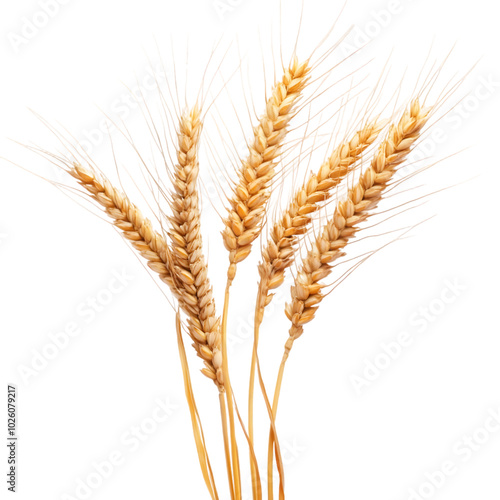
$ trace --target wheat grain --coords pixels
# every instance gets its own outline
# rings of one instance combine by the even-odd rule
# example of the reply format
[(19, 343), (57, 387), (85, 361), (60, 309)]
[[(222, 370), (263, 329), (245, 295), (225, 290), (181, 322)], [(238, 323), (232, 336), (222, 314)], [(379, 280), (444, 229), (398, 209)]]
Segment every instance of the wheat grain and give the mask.
[(223, 232), (223, 241), (229, 253), (230, 266), (228, 272), (228, 280), (233, 281), (236, 271), (236, 264), (245, 259), (250, 253), (252, 243), (260, 233), (268, 199), (270, 195), (270, 188), (275, 172), (276, 161), (279, 157), (287, 132), (287, 127), (293, 115), (293, 110), (308, 80), (309, 69), (309, 62), (305, 61), (300, 64), (296, 56), (283, 75), (281, 82), (276, 84), (266, 105), (266, 111), (255, 128), (253, 140), (249, 148), (249, 155), (242, 163), (239, 173), (239, 180), (234, 189), (234, 196), (229, 200), (230, 206), (228, 215), (224, 222), (226, 227)]

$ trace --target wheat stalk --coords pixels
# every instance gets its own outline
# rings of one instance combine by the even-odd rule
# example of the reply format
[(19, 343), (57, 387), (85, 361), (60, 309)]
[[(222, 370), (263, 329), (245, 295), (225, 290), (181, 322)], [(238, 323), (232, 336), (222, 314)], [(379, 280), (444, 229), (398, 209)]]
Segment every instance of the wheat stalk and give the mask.
[(224, 222), (223, 241), (229, 253), (230, 266), (228, 272), (229, 281), (233, 281), (236, 272), (236, 264), (242, 261), (250, 254), (252, 242), (258, 237), (260, 233), (268, 199), (270, 195), (270, 187), (275, 174), (275, 166), (287, 133), (287, 127), (293, 115), (294, 108), (307, 82), (310, 69), (308, 61), (301, 62), (295, 57), (283, 75), (281, 82), (276, 84), (266, 104), (266, 111), (255, 128), (253, 140), (249, 147), (249, 155), (242, 163), (239, 173), (239, 179), (237, 184), (234, 188), (234, 196), (229, 200), (230, 206), (228, 215)]
[(205, 366), (202, 370), (203, 374), (214, 380), (219, 389), (219, 396), (228, 479), (231, 497), (234, 498), (234, 484), (227, 428), (227, 419), (224, 398), (223, 358), (221, 344), (220, 322), (216, 312), (212, 289), (208, 276), (208, 267), (204, 257), (200, 225), (200, 207), (197, 183), (199, 171), (198, 151), (202, 126), (199, 107), (195, 106), (181, 116), (178, 130), (177, 161), (174, 170), (173, 184), (174, 188), (171, 194), (170, 205), (172, 214), (169, 218), (170, 225), (169, 236), (172, 244), (173, 268), (174, 272), (183, 285), (184, 292), (185, 310), (188, 316), (188, 330), (198, 354), (204, 361)]
[[(236, 272), (237, 264), (245, 259), (250, 254), (252, 243), (260, 234), (273, 179), (275, 175), (275, 166), (287, 133), (287, 127), (293, 115), (294, 107), (298, 101), (307, 82), (310, 69), (308, 61), (300, 62), (295, 56), (293, 60), (285, 71), (281, 81), (275, 85), (267, 102), (265, 111), (254, 131), (253, 141), (249, 146), (249, 155), (242, 163), (238, 173), (239, 177), (238, 182), (234, 188), (234, 196), (228, 200), (230, 205), (227, 218), (223, 220), (226, 227), (222, 233), (224, 245), (229, 252), (229, 263), (221, 326), (222, 368), (230, 428), (231, 449), (234, 477), (234, 495), (237, 499), (241, 498), (238, 449), (236, 441), (233, 396), (229, 375), (227, 355), (227, 319), (229, 303), (229, 291)], [(256, 465), (252, 460), (252, 482), (255, 496), (257, 478)]]

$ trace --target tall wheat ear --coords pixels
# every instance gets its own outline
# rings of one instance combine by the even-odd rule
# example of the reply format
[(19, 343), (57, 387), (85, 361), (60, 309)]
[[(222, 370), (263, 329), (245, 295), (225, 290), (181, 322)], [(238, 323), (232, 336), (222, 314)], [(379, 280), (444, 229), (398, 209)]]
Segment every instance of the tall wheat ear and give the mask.
[(172, 214), (169, 218), (170, 228), (168, 232), (171, 241), (173, 268), (175, 274), (182, 283), (184, 295), (184, 310), (188, 316), (189, 332), (199, 356), (204, 360), (205, 367), (202, 371), (205, 375), (214, 380), (221, 390), (223, 386), (222, 357), (221, 345), (220, 321), (216, 314), (212, 288), (208, 276), (208, 267), (203, 252), (203, 246), (200, 225), (200, 204), (197, 184), (199, 171), (198, 151), (202, 126), (199, 107), (195, 106), (181, 116), (178, 133), (177, 163), (174, 168), (173, 189), (169, 200)]
[(230, 207), (227, 217), (224, 221), (223, 241), (229, 253), (228, 280), (233, 281), (236, 271), (236, 265), (250, 255), (252, 242), (259, 236), (266, 210), (266, 205), (270, 195), (270, 187), (275, 174), (275, 169), (287, 132), (288, 125), (294, 113), (294, 109), (307, 83), (310, 70), (309, 61), (300, 62), (296, 56), (284, 73), (282, 80), (275, 85), (266, 104), (266, 110), (254, 130), (252, 142), (249, 146), (249, 155), (243, 162), (238, 172), (239, 179), (233, 190), (235, 194), (229, 200)]
[[(195, 106), (181, 116), (178, 132), (177, 163), (174, 168), (173, 187), (169, 201), (172, 214), (169, 218), (170, 228), (168, 233), (172, 244), (173, 273), (182, 284), (184, 304), (183, 308), (188, 317), (188, 330), (199, 356), (204, 360), (205, 366), (201, 371), (208, 377), (213, 379), (219, 389), (219, 398), (224, 445), (229, 487), (232, 498), (240, 498), (239, 464), (234, 429), (234, 421), (230, 420), (231, 436), (231, 450), (228, 430), (225, 398), (228, 399), (228, 408), (232, 409), (229, 404), (230, 392), (229, 378), (223, 368), (224, 356), (228, 356), (222, 349), (221, 323), (216, 313), (212, 289), (208, 276), (208, 267), (204, 257), (200, 225), (200, 203), (197, 184), (199, 171), (198, 151), (202, 126), (199, 107)], [(228, 413), (231, 420), (233, 414)]]

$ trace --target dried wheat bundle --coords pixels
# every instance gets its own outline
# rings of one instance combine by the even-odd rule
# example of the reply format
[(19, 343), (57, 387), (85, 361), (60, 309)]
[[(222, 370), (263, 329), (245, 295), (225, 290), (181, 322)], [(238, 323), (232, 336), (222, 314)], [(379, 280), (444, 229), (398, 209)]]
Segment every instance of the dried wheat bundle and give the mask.
[[(184, 385), (201, 469), (210, 497), (214, 500), (219, 498), (196, 403), (183, 337), (187, 334), (204, 365), (202, 373), (216, 384), (218, 393), (229, 494), (232, 500), (241, 500), (244, 496), (241, 478), (238, 437), (244, 436), (248, 448), (253, 500), (263, 500), (259, 466), (254, 447), (254, 390), (256, 373), (268, 414), (270, 426), (267, 463), (267, 497), (273, 500), (274, 455), (279, 474), (279, 499), (285, 499), (283, 461), (280, 454), (276, 418), (285, 365), (295, 341), (302, 335), (306, 324), (312, 321), (325, 295), (326, 280), (334, 270), (333, 262), (345, 254), (346, 247), (394, 183), (394, 173), (408, 157), (436, 108), (421, 105), (423, 91), (412, 99), (400, 118), (386, 129), (387, 122), (373, 117), (369, 106), (363, 109), (364, 117), (352, 119), (347, 133), (343, 127), (340, 143), (335, 145), (317, 171), (308, 174), (273, 221), (266, 228), (267, 238), (262, 235), (264, 222), (271, 218), (268, 203), (276, 185), (285, 177), (284, 150), (291, 142), (288, 135), (305, 89), (313, 87), (313, 54), (301, 63), (295, 55), (273, 88), (265, 104), (265, 111), (254, 126), (247, 156), (236, 169), (238, 176), (228, 197), (227, 213), (223, 218), (223, 243), (230, 254), (222, 313), (218, 316), (207, 260), (204, 254), (201, 227), (201, 196), (199, 191), (200, 151), (205, 113), (202, 119), (203, 98), (195, 99), (196, 104), (181, 113), (180, 106), (165, 112), (167, 125), (175, 123), (175, 136), (165, 149), (173, 145), (176, 157), (163, 158), (171, 184), (169, 189), (153, 175), (147, 160), (140, 158), (168, 206), (167, 213), (159, 206), (158, 222), (167, 229), (160, 233), (124, 193), (114, 187), (106, 177), (84, 161), (70, 161), (65, 158), (39, 151), (63, 164), (63, 168), (74, 177), (90, 198), (99, 204), (115, 226), (167, 286), (175, 299), (177, 340), (181, 362)], [(254, 243), (260, 237), (262, 251), (256, 274), (258, 282), (254, 311), (254, 332), (248, 395), (248, 420), (244, 422), (238, 410), (230, 379), (227, 342), (230, 290), (235, 277), (238, 264), (248, 257)], [(266, 308), (271, 302), (276, 289), (283, 284), (287, 268), (297, 267), (285, 313), (290, 323), (272, 399), (268, 395), (258, 358), (259, 336)], [(302, 149), (296, 164), (289, 162), (294, 169), (300, 170), (312, 153), (302, 156)], [(318, 216), (320, 209), (328, 213), (326, 221), (316, 234), (314, 226), (322, 223)], [(433, 85), (439, 70), (423, 85)], [(164, 153), (162, 140), (155, 136), (160, 152)], [(318, 59), (321, 63), (330, 53), (330, 49)], [(299, 244), (304, 244), (304, 253), (299, 252)], [(153, 123), (149, 129), (157, 132)]]

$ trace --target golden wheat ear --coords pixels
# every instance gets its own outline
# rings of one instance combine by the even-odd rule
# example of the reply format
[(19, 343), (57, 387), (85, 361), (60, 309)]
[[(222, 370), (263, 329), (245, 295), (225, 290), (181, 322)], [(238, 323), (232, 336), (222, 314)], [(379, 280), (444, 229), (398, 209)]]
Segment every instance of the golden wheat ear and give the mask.
[(233, 281), (236, 272), (236, 264), (242, 261), (250, 254), (252, 243), (260, 235), (272, 181), (275, 175), (275, 169), (287, 132), (288, 125), (294, 113), (294, 108), (308, 80), (309, 70), (309, 61), (300, 62), (296, 57), (286, 70), (281, 81), (275, 85), (266, 104), (266, 109), (258, 124), (254, 129), (253, 140), (249, 147), (249, 154), (243, 162), (238, 172), (239, 180), (233, 188), (234, 194), (229, 201), (230, 205), (227, 217), (224, 221), (223, 241), (229, 253), (230, 266), (228, 272), (229, 281)]
[(223, 386), (222, 360), (220, 328), (220, 321), (216, 314), (212, 288), (208, 275), (208, 267), (203, 252), (203, 246), (200, 225), (200, 205), (198, 189), (199, 160), (198, 153), (202, 124), (199, 107), (195, 106), (181, 116), (178, 132), (177, 163), (174, 168), (173, 187), (169, 201), (172, 214), (169, 218), (170, 228), (168, 233), (171, 241), (173, 270), (178, 280), (182, 282), (183, 310), (188, 315), (189, 333), (194, 342), (194, 346), (198, 354), (206, 363), (202, 371), (205, 375), (215, 381), (219, 388)]
[(67, 170), (88, 193), (103, 209), (123, 235), (147, 262), (148, 267), (158, 274), (161, 280), (167, 284), (176, 296), (176, 288), (172, 274), (172, 259), (166, 242), (162, 235), (154, 230), (150, 221), (144, 217), (142, 213), (128, 198), (125, 194), (114, 188), (107, 178), (89, 168), (85, 168), (75, 161)]

